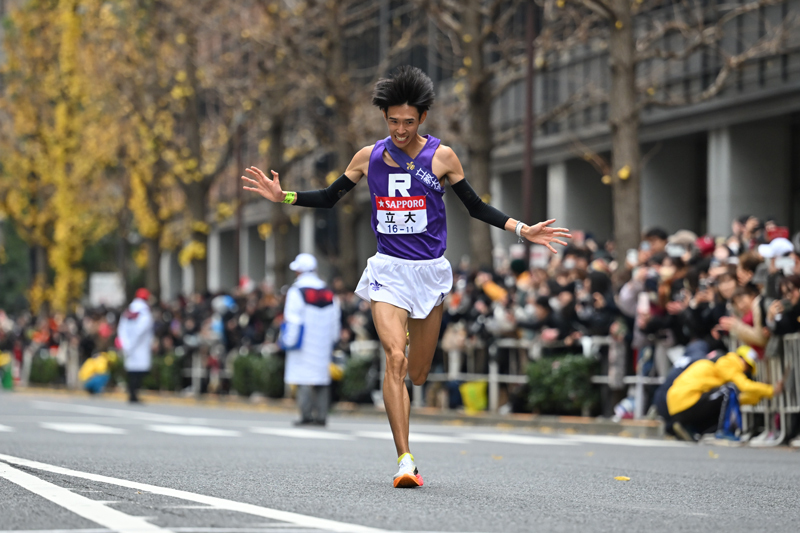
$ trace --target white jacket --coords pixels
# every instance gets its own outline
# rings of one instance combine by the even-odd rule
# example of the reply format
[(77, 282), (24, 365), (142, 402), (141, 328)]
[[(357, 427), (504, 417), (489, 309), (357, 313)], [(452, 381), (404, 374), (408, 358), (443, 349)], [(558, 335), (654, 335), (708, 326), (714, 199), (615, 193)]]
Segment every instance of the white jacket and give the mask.
[(288, 291), (284, 311), (285, 329), (282, 340), (286, 346), (294, 346), (300, 338), (299, 348), (286, 351), (285, 382), (290, 384), (305, 385), (329, 385), (331, 381), (329, 366), (334, 345), (339, 340), (341, 313), (338, 301), (335, 297), (332, 304), (321, 307), (307, 303), (303, 297), (302, 288), (325, 289), (325, 284), (314, 272), (302, 273)]
[(154, 334), (154, 321), (149, 306), (144, 300), (136, 298), (131, 303), (120, 319), (118, 330), (118, 334), (124, 354), (124, 365), (127, 371), (138, 372), (145, 372), (151, 369), (151, 353)]

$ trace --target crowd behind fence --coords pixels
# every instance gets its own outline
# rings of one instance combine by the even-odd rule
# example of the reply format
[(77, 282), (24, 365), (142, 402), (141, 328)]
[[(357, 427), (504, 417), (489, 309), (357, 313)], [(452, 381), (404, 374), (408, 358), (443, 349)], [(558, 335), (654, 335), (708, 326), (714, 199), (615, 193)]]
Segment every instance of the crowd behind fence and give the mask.
[[(588, 380), (602, 400), (585, 404), (582, 414), (641, 418), (647, 416), (653, 391), (687, 350), (728, 350), (735, 341), (752, 346), (760, 355), (758, 379), (776, 382), (788, 370), (790, 384), (780, 397), (744, 411), (749, 424), (761, 424), (781, 441), (793, 435), (792, 416), (799, 411), (797, 361), (800, 353), (800, 235), (789, 241), (787, 231), (772, 222), (743, 216), (733, 222), (729, 237), (699, 236), (683, 229), (671, 235), (656, 227), (645, 232), (638, 249), (622, 251), (579, 231), (564, 252), (550, 258), (534, 251), (526, 261), (522, 246), (514, 246), (491, 267), (463, 260), (454, 266), (454, 288), (446, 299), (439, 344), (425, 388), (412, 388), (414, 406), (459, 407), (458, 386), (466, 382), (486, 382), (487, 408), (492, 411), (549, 412), (530, 403), (532, 374), (550, 366), (555, 372), (565, 357), (580, 356), (596, 363)], [(153, 302), (155, 325), (154, 356), (181, 366), (176, 389), (194, 393), (232, 391), (235, 358), (251, 353), (279, 355), (276, 347), (285, 290), (261, 286), (247, 293), (196, 295), (171, 302)], [(31, 379), (42, 359), (53, 359), (60, 369), (55, 380), (77, 387), (76, 366), (97, 351), (114, 350), (119, 309), (80, 309), (69, 315), (0, 314), (0, 349), (13, 361), (17, 379), (44, 380), (41, 374)], [(374, 359), (372, 388), (379, 389), (383, 366), (381, 352), (368, 304), (345, 288), (340, 278), (330, 280), (342, 306), (342, 333), (335, 350), (339, 358)], [(364, 395), (379, 402), (379, 394)]]

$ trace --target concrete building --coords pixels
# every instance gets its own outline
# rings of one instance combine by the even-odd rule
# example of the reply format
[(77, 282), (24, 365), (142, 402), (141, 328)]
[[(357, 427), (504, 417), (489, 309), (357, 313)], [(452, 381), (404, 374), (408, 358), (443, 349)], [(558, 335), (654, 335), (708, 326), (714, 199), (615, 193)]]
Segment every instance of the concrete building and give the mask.
[[(707, 101), (683, 107), (646, 108), (641, 115), (641, 141), (645, 158), (641, 191), (641, 229), (659, 225), (670, 232), (686, 228), (701, 234), (728, 235), (732, 218), (742, 215), (771, 216), (794, 231), (800, 230), (800, 56), (796, 43), (788, 42), (786, 54), (750, 60), (733, 75), (723, 91)], [(610, 152), (607, 104), (599, 102), (547, 122), (536, 132), (532, 210), (534, 221), (557, 217), (560, 225), (589, 232), (602, 240), (613, 236), (612, 189), (602, 183), (600, 174), (582, 158), (575, 141), (604, 156)], [(546, 58), (535, 79), (535, 106), (537, 115), (554, 109), (590, 83), (601, 90), (608, 89), (608, 57), (604, 47), (587, 46)], [(652, 60), (639, 65), (641, 81), (655, 86), (654, 94), (679, 92), (685, 99), (695, 99), (711, 85), (722, 67), (719, 53), (699, 50), (678, 63)], [(520, 134), (493, 152), (492, 203), (510, 215), (522, 215), (521, 181), (523, 146)], [(270, 279), (274, 243), (260, 239), (257, 227), (269, 218), (270, 206), (260, 202), (245, 207), (240, 254), (241, 274), (255, 280)], [(767, 7), (726, 27), (722, 46), (729, 54), (739, 53), (762, 38), (788, 14), (800, 12), (800, 0), (791, 0), (785, 4)], [(237, 273), (232, 271), (233, 229), (230, 223), (214, 227), (211, 237), (209, 279), (212, 291), (236, 284)], [(521, 126), (525, 82), (518, 82), (496, 101), (492, 126), (495, 132), (510, 131)], [(297, 224), (291, 227), (292, 253), (319, 251), (314, 236), (328, 224), (327, 214), (298, 209)], [(447, 194), (449, 238), (447, 257), (455, 263), (467, 252), (467, 214), (453, 194)], [(438, 85), (440, 94), (450, 89), (452, 72), (432, 45), (428, 50), (417, 47), (404, 60), (425, 69)], [(189, 286), (174, 257), (166, 255), (163, 261), (165, 297)], [(376, 249), (367, 220), (358, 238), (361, 265)], [(403, 9), (402, 2), (375, 0), (381, 5), (377, 15), (382, 26)], [(368, 63), (383, 54), (389, 44), (383, 37), (377, 47), (363, 48), (356, 59)], [(496, 247), (506, 248), (517, 239), (497, 229), (493, 234)], [(663, 10), (640, 16), (667, 17)]]

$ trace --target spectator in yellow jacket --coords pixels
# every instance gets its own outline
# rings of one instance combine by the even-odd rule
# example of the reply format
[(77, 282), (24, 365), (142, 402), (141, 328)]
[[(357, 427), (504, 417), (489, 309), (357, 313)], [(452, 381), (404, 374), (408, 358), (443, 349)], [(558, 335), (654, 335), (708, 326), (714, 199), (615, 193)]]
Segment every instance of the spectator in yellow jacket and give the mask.
[(105, 353), (96, 353), (84, 362), (79, 371), (78, 378), (83, 384), (85, 390), (92, 394), (96, 394), (102, 391), (109, 380), (110, 376), (110, 370), (109, 359)]
[(679, 376), (667, 392), (667, 405), (675, 433), (682, 438), (696, 440), (693, 435), (716, 431), (720, 421), (720, 415), (724, 410), (729, 394), (738, 394), (739, 404), (752, 405), (763, 399), (779, 395), (783, 389), (783, 381), (774, 386), (754, 381), (750, 377), (756, 373), (755, 362), (758, 354), (749, 346), (741, 346), (737, 350), (719, 358), (716, 362), (705, 360), (697, 361)]

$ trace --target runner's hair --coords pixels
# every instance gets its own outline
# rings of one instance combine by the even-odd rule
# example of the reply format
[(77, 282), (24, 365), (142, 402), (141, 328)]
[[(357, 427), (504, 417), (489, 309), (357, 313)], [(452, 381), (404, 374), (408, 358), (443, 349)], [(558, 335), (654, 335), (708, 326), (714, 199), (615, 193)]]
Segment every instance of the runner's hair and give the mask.
[(420, 115), (432, 106), (435, 96), (433, 82), (421, 69), (407, 65), (399, 67), (390, 78), (381, 78), (376, 84), (373, 91), (372, 103), (384, 112), (388, 112), (388, 107), (407, 104), (417, 108)]

